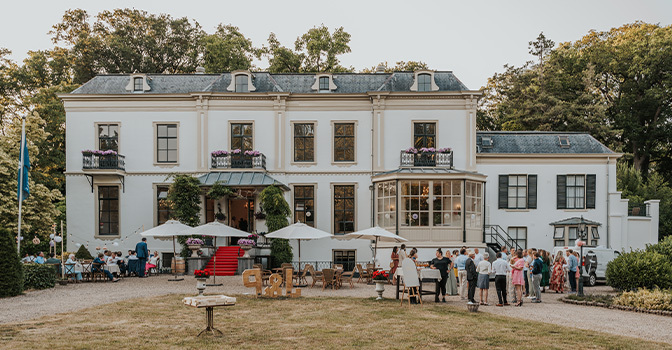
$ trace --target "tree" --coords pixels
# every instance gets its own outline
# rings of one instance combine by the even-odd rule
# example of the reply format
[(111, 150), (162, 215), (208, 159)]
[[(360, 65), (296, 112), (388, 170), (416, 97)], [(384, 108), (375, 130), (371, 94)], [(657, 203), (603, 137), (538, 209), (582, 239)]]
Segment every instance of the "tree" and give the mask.
[(94, 258), (93, 257), (89, 251), (84, 245), (80, 245), (79, 249), (78, 250), (75, 254), (75, 257), (79, 260), (91, 260)]
[(529, 53), (534, 56), (538, 57), (538, 67), (540, 87), (543, 91), (544, 60), (552, 51), (553, 47), (555, 46), (555, 42), (551, 40), (546, 38), (542, 31), (534, 41), (530, 41), (528, 44)]
[(207, 73), (219, 73), (237, 70), (248, 70), (252, 68), (252, 59), (260, 57), (261, 51), (253, 47), (251, 40), (247, 38), (240, 32), (238, 27), (220, 24), (214, 34), (206, 35), (202, 39), (204, 67)]
[(176, 219), (185, 224), (193, 227), (198, 225), (200, 221), (199, 217), (200, 213), (201, 196), (200, 181), (195, 177), (188, 175), (179, 174), (172, 176), (173, 182), (170, 186), (168, 194), (168, 200), (170, 204), (172, 213)]
[[(288, 226), (288, 218), (291, 214), (291, 210), (289, 205), (285, 199), (283, 190), (276, 186), (272, 185), (265, 188), (260, 195), (260, 203), (266, 213), (266, 223), (269, 233)], [(282, 263), (288, 263), (292, 261), (293, 257), (292, 251), (288, 241), (284, 239), (271, 239), (271, 253), (274, 265), (278, 266)]]
[[(384, 72), (387, 73), (406, 71), (410, 71), (411, 72), (419, 70), (424, 70), (429, 69), (428, 65), (424, 62), (420, 61), (398, 61), (394, 67), (388, 67), (388, 62), (386, 61), (379, 64), (385, 67)], [(363, 69), (360, 73), (376, 73), (378, 69), (378, 66), (374, 66), (372, 67)]]
[(16, 296), (22, 293), (24, 282), (23, 269), (16, 248), (16, 243), (11, 232), (5, 228), (0, 228), (0, 271), (4, 271), (0, 275), (0, 298)]
[(304, 55), (300, 53), (297, 53), (290, 49), (281, 45), (274, 33), (270, 33), (268, 40), (269, 47), (263, 49), (264, 54), (268, 57), (269, 65), (268, 71), (271, 73), (290, 73), (301, 72)]

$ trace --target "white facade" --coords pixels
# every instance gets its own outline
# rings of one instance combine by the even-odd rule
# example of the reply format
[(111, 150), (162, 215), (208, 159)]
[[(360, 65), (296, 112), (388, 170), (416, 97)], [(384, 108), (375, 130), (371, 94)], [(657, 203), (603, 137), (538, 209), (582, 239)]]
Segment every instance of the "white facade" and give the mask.
[[(249, 81), (259, 86), (254, 92), (231, 92), (229, 83), (218, 80), (234, 79), (227, 73), (220, 76), (155, 76), (147, 78), (153, 90), (134, 93), (123, 90), (129, 83), (130, 76), (99, 76), (73, 93), (62, 96), (66, 111), (66, 179), (69, 250), (75, 250), (74, 244), (85, 244), (92, 252), (97, 247), (125, 251), (133, 248), (140, 239), (139, 233), (159, 223), (157, 188), (168, 184), (171, 173), (201, 175), (222, 172), (247, 172), (264, 173), (287, 187), (286, 200), (295, 210), (295, 186), (313, 186), (314, 207), (310, 211), (317, 228), (335, 233), (335, 186), (354, 186), (354, 230), (365, 229), (379, 222), (372, 220), (380, 210), (371, 188), (382, 182), (393, 183), (400, 192), (404, 182), (421, 179), (436, 186), (441, 180), (461, 184), (451, 210), (439, 211), (434, 188), (424, 202), (431, 208), (419, 215), (433, 223), (426, 226), (404, 226), (401, 216), (402, 199), (388, 197), (397, 222), (389, 229), (411, 240), (407, 245), (420, 247), (420, 259), (430, 259), (437, 247), (453, 249), (463, 245), (485, 247), (484, 225), (500, 225), (504, 230), (526, 228), (525, 246), (552, 250), (554, 243), (552, 222), (579, 216), (601, 223), (599, 244), (617, 249), (642, 246), (657, 241), (657, 201), (648, 202), (648, 216), (629, 217), (627, 204), (616, 190), (615, 165), (619, 155), (612, 152), (580, 154), (575, 153), (517, 154), (480, 153), (476, 128), (476, 102), (481, 93), (459, 87), (449, 89), (444, 81), (453, 74), (436, 72), (431, 90), (425, 92), (394, 88), (378, 90), (346, 91), (348, 82), (398, 79), (410, 83), (417, 78), (411, 73), (375, 75), (334, 75), (330, 87), (339, 86), (336, 90), (325, 93), (296, 91), (289, 85), (280, 86), (282, 79), (316, 82), (317, 78), (305, 75), (272, 76), (261, 72)], [(420, 122), (434, 125), (433, 141), (436, 148), (452, 147), (452, 165), (434, 174), (418, 174), (422, 167), (410, 166), (401, 171), (400, 150), (410, 148), (419, 136), (415, 128)], [(233, 124), (252, 125), (252, 148), (266, 156), (266, 169), (211, 168), (211, 151), (233, 149)], [(537, 209), (498, 209), (498, 177), (503, 174), (533, 174), (537, 176)], [(595, 209), (558, 209), (556, 205), (557, 174), (595, 174)], [(82, 150), (100, 148), (98, 124), (118, 125), (118, 153), (125, 156), (124, 169), (84, 169)], [(373, 252), (369, 241), (343, 241), (334, 239), (302, 242), (301, 261), (332, 261), (335, 251), (354, 251), (356, 262), (371, 260)], [(102, 215), (99, 206), (100, 187), (118, 187), (118, 230), (109, 235), (100, 235)], [(336, 125), (340, 123), (354, 123), (354, 160), (345, 162), (335, 159)], [(314, 160), (295, 161), (295, 123), (313, 124)], [(176, 137), (167, 142), (176, 142), (175, 162), (159, 163), (159, 125), (176, 125)], [(474, 184), (474, 215), (465, 211), (467, 183)], [(172, 242), (149, 239), (149, 250), (172, 251)], [(184, 89), (173, 91), (161, 85), (171, 79), (185, 78)], [(383, 267), (389, 263), (389, 245), (382, 244), (378, 259)], [(442, 216), (456, 215), (444, 226), (433, 225)], [(276, 82), (276, 88), (263, 91), (262, 79)], [(254, 230), (265, 232), (263, 220), (254, 222)], [(224, 213), (229, 213), (229, 200), (218, 202)], [(204, 198), (201, 222), (208, 218)], [(251, 198), (256, 209), (259, 205), (255, 196)], [(228, 87), (217, 91), (218, 84)], [(251, 185), (239, 187), (260, 189)], [(199, 85), (189, 79), (199, 79)], [(108, 90), (118, 84), (118, 90)]]

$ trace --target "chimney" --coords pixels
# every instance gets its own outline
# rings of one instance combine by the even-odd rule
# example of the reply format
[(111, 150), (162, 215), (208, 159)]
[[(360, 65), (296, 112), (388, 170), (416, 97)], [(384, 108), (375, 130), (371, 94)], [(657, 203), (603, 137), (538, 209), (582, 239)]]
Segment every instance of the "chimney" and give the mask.
[(204, 67), (198, 66), (196, 69), (195, 74), (205, 74), (205, 69)]

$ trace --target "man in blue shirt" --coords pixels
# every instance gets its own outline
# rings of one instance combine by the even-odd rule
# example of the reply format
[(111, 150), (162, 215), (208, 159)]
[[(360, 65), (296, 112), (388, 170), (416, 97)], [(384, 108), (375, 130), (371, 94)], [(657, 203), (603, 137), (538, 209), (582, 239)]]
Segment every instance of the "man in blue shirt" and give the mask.
[(507, 261), (508, 257), (507, 251), (508, 251), (506, 246), (502, 246), (501, 249), (502, 256), (501, 258), (505, 261)]
[(459, 292), (461, 300), (465, 300), (467, 297), (467, 275), (465, 267), (468, 257), (466, 254), (466, 249), (462, 248), (460, 251), (460, 255), (456, 258), (455, 265), (457, 266), (458, 270)]
[(38, 257), (33, 261), (38, 264), (43, 264), (45, 263), (44, 254), (43, 252), (39, 252)]
[(533, 281), (533, 285), (535, 297), (534, 297), (532, 302), (539, 303), (541, 302), (541, 290), (540, 285), (542, 277), (543, 262), (541, 258), (541, 254), (537, 251), (538, 252), (534, 252), (534, 258), (531, 268), (532, 266), (531, 272)]
[(578, 259), (574, 256), (572, 248), (566, 251), (566, 252), (568, 259), (567, 258), (568, 264), (568, 270), (569, 268), (568, 278), (570, 283), (571, 291), (570, 293), (576, 293), (576, 288), (577, 288), (575, 275), (578, 267)]

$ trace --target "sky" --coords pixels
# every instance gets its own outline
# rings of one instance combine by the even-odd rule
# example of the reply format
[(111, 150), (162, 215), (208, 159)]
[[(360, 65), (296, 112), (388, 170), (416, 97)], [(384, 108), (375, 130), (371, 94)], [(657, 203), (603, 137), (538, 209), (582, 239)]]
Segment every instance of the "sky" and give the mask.
[[(351, 53), (340, 56), (342, 66), (353, 66), (358, 70), (386, 61), (391, 65), (398, 61), (424, 61), (434, 70), (451, 70), (470, 89), (479, 90), (495, 72), (502, 72), (504, 64), (519, 65), (534, 58), (528, 54), (528, 42), (535, 39), (540, 32), (557, 43), (578, 40), (590, 30), (605, 31), (637, 20), (666, 26), (672, 24), (672, 1), (634, 0), (569, 0), (557, 1), (531, 0), (427, 1), (313, 0), (237, 1), (109, 0), (17, 0), (4, 4), (0, 16), (0, 46), (12, 50), (12, 59), (19, 61), (25, 58), (27, 51), (52, 48), (49, 32), (53, 24), (59, 23), (66, 9), (83, 8), (92, 16), (103, 10), (131, 7), (154, 13), (167, 13), (174, 17), (187, 17), (195, 20), (210, 34), (219, 23), (236, 25), (257, 47), (266, 43), (269, 33), (274, 32), (283, 45), (292, 47), (296, 38), (311, 28), (323, 24), (332, 29), (342, 26), (351, 36)], [(254, 62), (258, 67), (265, 68), (266, 62)]]

